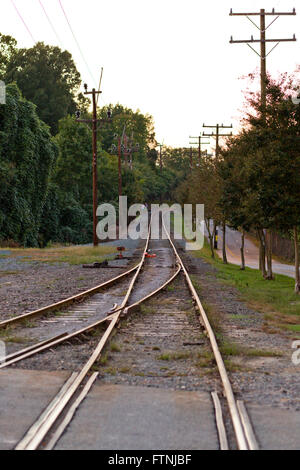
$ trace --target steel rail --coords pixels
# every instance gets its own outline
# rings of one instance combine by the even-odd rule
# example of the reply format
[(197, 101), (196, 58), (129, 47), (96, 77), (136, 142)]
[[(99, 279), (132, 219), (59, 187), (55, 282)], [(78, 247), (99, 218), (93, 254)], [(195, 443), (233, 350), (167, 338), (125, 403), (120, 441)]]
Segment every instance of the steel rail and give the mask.
[(167, 231), (162, 216), (162, 224), (177, 259), (182, 268), (184, 274), (189, 288), (199, 310), (203, 324), (207, 332), (215, 358), (224, 389), (224, 391), (227, 401), (239, 449), (242, 450), (248, 450), (247, 440), (246, 440), (243, 427), (232, 388), (216, 339), (213, 331), (199, 297), (195, 289), (188, 273), (182, 260), (178, 253), (169, 233)]
[(116, 309), (113, 313), (102, 319), (81, 329), (69, 334), (65, 333), (56, 337), (51, 338), (45, 341), (16, 352), (4, 358), (4, 363), (0, 364), (0, 369), (4, 368), (21, 361), (34, 355), (59, 345), (99, 326), (104, 323), (113, 319), (115, 314), (123, 310), (124, 309), (124, 313), (125, 314), (132, 309), (138, 306), (156, 294), (163, 289), (175, 279), (181, 270), (181, 266), (177, 270), (164, 284), (154, 291), (153, 291), (143, 298), (125, 308), (119, 307), (121, 308)]
[(28, 352), (32, 351), (50, 343), (52, 343), (57, 340), (67, 336), (69, 334), (67, 333), (62, 333), (58, 335), (50, 338), (48, 338), (48, 339), (30, 346), (24, 349), (16, 351), (6, 356), (2, 359), (2, 363), (3, 361), (7, 362)]
[(31, 317), (40, 316), (48, 312), (56, 310), (62, 307), (67, 307), (68, 305), (81, 300), (96, 293), (103, 288), (108, 286), (118, 281), (134, 272), (139, 267), (141, 262), (140, 261), (137, 265), (125, 272), (99, 285), (75, 295), (68, 298), (33, 311), (14, 317), (4, 321), (0, 322), (0, 329), (8, 326), (12, 324), (26, 320)]
[(259, 450), (259, 446), (257, 441), (255, 435), (247, 410), (243, 401), (237, 400), (237, 404), (238, 410), (240, 414), (241, 420), (244, 428), (245, 434), (249, 447), (250, 450)]
[[(181, 270), (181, 266), (178, 265), (176, 272), (163, 284), (158, 288), (140, 300), (126, 307), (129, 298), (137, 278), (144, 264), (146, 253), (148, 249), (150, 234), (150, 229), (141, 262), (134, 277), (131, 282), (120, 308), (104, 319), (96, 324), (110, 320), (110, 324), (101, 339), (93, 353), (80, 372), (71, 379), (68, 386), (63, 386), (64, 393), (59, 392), (59, 400), (53, 399), (55, 406), (48, 407), (48, 413), (44, 412), (38, 420), (33, 424), (28, 432), (16, 447), (16, 449), (31, 450), (37, 449), (72, 397), (76, 392), (90, 370), (92, 366), (99, 358), (103, 349), (113, 330), (120, 318), (122, 313), (126, 314), (131, 310), (163, 289), (174, 280)], [(61, 424), (49, 443), (49, 448), (53, 448), (69, 421), (71, 420), (75, 410), (88, 391), (93, 381), (93, 379), (85, 385), (84, 390), (78, 397)], [(69, 337), (61, 339), (64, 341)], [(50, 347), (45, 345), (44, 348)], [(34, 428), (35, 432), (31, 432)]]
[(224, 423), (221, 405), (217, 392), (212, 392), (211, 395), (213, 400), (215, 411), (215, 416), (218, 433), (219, 438), (220, 448), (222, 450), (229, 450), (228, 442)]
[(77, 409), (81, 403), (85, 398), (89, 392), (94, 382), (100, 373), (96, 372), (91, 376), (78, 397), (72, 405), (68, 411), (66, 415), (49, 441), (44, 449), (45, 450), (52, 450), (55, 446), (57, 442), (60, 438), (64, 431), (71, 421)]
[[(149, 226), (147, 241), (143, 253), (141, 261), (138, 266), (135, 274), (130, 284), (124, 299), (118, 312), (112, 313), (110, 323), (94, 351), (86, 363), (76, 377), (74, 381), (71, 381), (70, 387), (66, 386), (66, 392), (60, 396), (59, 400), (56, 401), (56, 405), (53, 409), (52, 407), (46, 418), (45, 412), (41, 415), (45, 418), (40, 425), (34, 425), (29, 430), (15, 448), (18, 450), (34, 450), (38, 448), (42, 441), (76, 392), (86, 377), (94, 363), (100, 358), (103, 349), (119, 319), (122, 312), (127, 303), (132, 291), (137, 278), (144, 264), (146, 253), (148, 249), (151, 230)], [(36, 432), (32, 437), (32, 428), (35, 426)], [(44, 346), (48, 347), (49, 345)]]

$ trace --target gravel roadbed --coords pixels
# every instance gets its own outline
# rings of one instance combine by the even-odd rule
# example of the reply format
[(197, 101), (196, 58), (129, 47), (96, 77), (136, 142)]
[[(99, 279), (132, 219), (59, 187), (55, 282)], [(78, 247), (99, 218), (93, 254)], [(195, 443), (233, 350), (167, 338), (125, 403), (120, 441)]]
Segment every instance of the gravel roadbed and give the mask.
[[(215, 268), (200, 258), (196, 258), (189, 254), (180, 253), (193, 275), (193, 279), (197, 284), (201, 300), (212, 309), (218, 322), (223, 341), (235, 344), (245, 349), (249, 348), (257, 351), (257, 355), (237, 354), (226, 358), (230, 360), (231, 368), (229, 375), (237, 397), (246, 401), (264, 405), (268, 405), (300, 411), (300, 366), (292, 364), (292, 343), (296, 339), (295, 334), (282, 330), (270, 331), (264, 320), (264, 315), (248, 307), (241, 297), (240, 293), (233, 287), (224, 284), (217, 278)], [(267, 351), (271, 355), (267, 357), (259, 355), (258, 350)]]

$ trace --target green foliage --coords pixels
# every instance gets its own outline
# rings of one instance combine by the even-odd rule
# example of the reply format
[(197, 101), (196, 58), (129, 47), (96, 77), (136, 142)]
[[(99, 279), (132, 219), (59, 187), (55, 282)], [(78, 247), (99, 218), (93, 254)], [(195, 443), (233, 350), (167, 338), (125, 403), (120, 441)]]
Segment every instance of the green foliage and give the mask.
[(6, 68), (12, 56), (16, 51), (17, 42), (13, 37), (6, 35), (4, 35), (0, 33), (0, 79), (3, 81), (6, 70)]
[(51, 169), (57, 156), (57, 146), (53, 143), (47, 126), (38, 118), (34, 105), (23, 98), (16, 85), (7, 85), (6, 105), (0, 105), (0, 224), (0, 239), (12, 239), (24, 245), (38, 245), (39, 230), (42, 223), (42, 213), (47, 194)]
[[(16, 41), (12, 37), (0, 35), (0, 76), (6, 83), (17, 82), (7, 86), (7, 106), (0, 106), (0, 204), (0, 239), (29, 246), (46, 246), (48, 242), (89, 243), (92, 237), (92, 137), (89, 125), (76, 122), (73, 114), (76, 108), (81, 109), (83, 118), (91, 119), (87, 100), (78, 90), (81, 81), (70, 52), (40, 43), (29, 49), (18, 49)], [(98, 113), (98, 117), (103, 119), (98, 134), (98, 203), (109, 202), (118, 207), (118, 155), (111, 155), (111, 145), (117, 143), (115, 135), (124, 136), (123, 143), (128, 147), (139, 143), (139, 148), (132, 156), (132, 165), (127, 165), (122, 155), (122, 193), (128, 197), (128, 204), (140, 202), (165, 202), (172, 201), (177, 186), (187, 174), (188, 169), (185, 150), (165, 148), (163, 169), (159, 169), (153, 121), (151, 116), (118, 104), (104, 107)], [(109, 123), (105, 122), (108, 109), (112, 110), (113, 120)], [(46, 123), (55, 136), (52, 140)]]
[[(27, 49), (16, 49), (14, 40), (6, 36), (0, 36), (0, 60), (3, 53), (4, 57), (5, 55), (3, 80), (7, 83), (16, 82), (24, 97), (36, 104), (39, 117), (50, 126), (52, 133), (56, 135), (59, 118), (60, 119), (68, 114), (74, 113), (78, 105), (76, 103), (76, 96), (81, 80), (71, 55), (68, 51), (63, 51), (55, 46), (48, 46), (41, 42), (37, 43), (34, 47)], [(79, 99), (83, 107), (85, 100), (81, 95)]]
[(223, 150), (223, 161), (220, 166), (220, 173), (224, 186), (221, 202), (222, 209), (228, 211), (230, 224), (235, 228), (242, 227), (247, 230), (251, 227), (260, 228), (266, 228), (288, 232), (293, 226), (300, 225), (300, 106), (293, 104), (290, 96), (298, 87), (294, 77), (289, 77), (284, 73), (276, 82), (269, 77), (267, 92), (267, 105), (265, 110), (261, 108), (260, 98), (259, 94), (250, 94), (247, 100), (249, 110), (244, 123), (245, 127), (241, 133), (229, 141), (227, 149)]

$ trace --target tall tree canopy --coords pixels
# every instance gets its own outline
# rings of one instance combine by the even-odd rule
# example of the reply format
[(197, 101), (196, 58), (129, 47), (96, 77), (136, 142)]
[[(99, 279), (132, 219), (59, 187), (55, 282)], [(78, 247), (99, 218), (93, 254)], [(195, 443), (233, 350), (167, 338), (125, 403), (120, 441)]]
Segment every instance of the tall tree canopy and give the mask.
[(57, 147), (52, 141), (48, 128), (37, 116), (35, 106), (22, 97), (16, 85), (8, 85), (6, 92), (6, 105), (0, 105), (0, 240), (12, 239), (24, 245), (37, 245), (39, 233), (42, 222), (42, 213), (47, 194), (51, 170), (57, 156)]
[(8, 35), (4, 35), (0, 33), (0, 80), (3, 80), (6, 70), (8, 63), (12, 56), (16, 51), (17, 41), (12, 37)]
[[(77, 70), (71, 55), (68, 51), (62, 51), (59, 47), (46, 45), (41, 42), (37, 43), (34, 47), (27, 49), (16, 49), (15, 44), (13, 39), (6, 36), (0, 36), (0, 54), (3, 54), (5, 59), (2, 76), (6, 83), (16, 82), (22, 93), (25, 98), (33, 102), (37, 107), (37, 112), (39, 116), (44, 122), (50, 126), (52, 134), (56, 134), (58, 130), (58, 121), (68, 114), (74, 113), (77, 107), (76, 101), (76, 97), (81, 81), (79, 72)], [(80, 99), (82, 102), (82, 95)]]

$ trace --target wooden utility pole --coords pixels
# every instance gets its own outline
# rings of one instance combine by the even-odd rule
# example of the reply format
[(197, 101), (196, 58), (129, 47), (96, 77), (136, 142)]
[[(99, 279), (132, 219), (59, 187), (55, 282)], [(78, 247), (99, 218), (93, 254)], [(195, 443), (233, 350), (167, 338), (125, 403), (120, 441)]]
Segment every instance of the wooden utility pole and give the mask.
[(260, 36), (261, 54), (260, 52), (261, 58), (261, 96), (262, 108), (265, 109), (266, 105), (266, 91), (267, 83), (266, 60), (266, 31), (265, 10), (261, 8), (260, 13)]
[(210, 126), (203, 124), (203, 128), (207, 128), (216, 129), (216, 132), (212, 131), (212, 133), (208, 134), (204, 132), (203, 133), (202, 135), (206, 137), (214, 137), (216, 140), (216, 161), (218, 161), (219, 153), (219, 139), (223, 137), (228, 137), (233, 135), (232, 132), (228, 134), (223, 134), (225, 133), (220, 134), (220, 129), (232, 129), (232, 124), (229, 126), (225, 126), (222, 124), (218, 124), (211, 126)]
[(119, 197), (122, 196), (122, 180), (121, 163), (121, 139), (122, 138), (118, 137), (118, 189)]
[(122, 135), (121, 137), (115, 134), (114, 138), (117, 139), (117, 146), (113, 143), (110, 150), (113, 155), (117, 150), (118, 156), (118, 192), (120, 197), (122, 194), (122, 155), (127, 157), (127, 164), (128, 162), (128, 156), (130, 156), (129, 165), (132, 171), (132, 154), (139, 151), (140, 147), (138, 143), (133, 146), (133, 132), (130, 140), (125, 133), (126, 126), (125, 124)]
[(109, 110), (107, 114), (108, 119), (97, 119), (97, 107), (96, 96), (102, 92), (93, 88), (92, 91), (87, 91), (87, 84), (84, 85), (85, 90), (84, 95), (92, 95), (93, 113), (92, 112), (93, 118), (91, 119), (79, 119), (80, 115), (79, 111), (76, 112), (77, 122), (92, 123), (92, 133), (93, 155), (92, 163), (93, 181), (93, 244), (95, 247), (98, 246), (99, 241), (98, 239), (96, 230), (97, 226), (97, 218), (96, 214), (97, 210), (97, 189), (98, 191), (97, 182), (97, 127), (97, 123), (107, 122), (111, 122), (111, 111)]
[(129, 162), (128, 160), (130, 170), (134, 169), (133, 168), (133, 164), (132, 160), (133, 156), (133, 153), (139, 152), (140, 148), (140, 147), (139, 143), (134, 144), (133, 137), (133, 133), (132, 131), (131, 138), (126, 139), (126, 144), (125, 151), (127, 156), (129, 156)]
[[(223, 137), (229, 137), (233, 135), (232, 132), (227, 134), (221, 133), (220, 135), (220, 129), (232, 129), (232, 123), (230, 126), (226, 126), (222, 124), (218, 124), (211, 126), (210, 126), (203, 124), (203, 128), (209, 128), (217, 130), (212, 132), (211, 134), (207, 134), (203, 132), (203, 136), (216, 138), (216, 151), (215, 155), (216, 163), (218, 163), (219, 155), (219, 139)], [(226, 246), (226, 223), (225, 218), (222, 222), (223, 238), (223, 261), (226, 265), (227, 263)], [(217, 221), (214, 221), (214, 234), (216, 231)]]
[(163, 167), (162, 162), (162, 150), (163, 144), (158, 144), (156, 145), (160, 147), (159, 159), (160, 163), (160, 169), (162, 172)]
[[(266, 12), (265, 9), (261, 9), (259, 12), (243, 13), (233, 13), (232, 8), (230, 11), (230, 16), (246, 16), (251, 23), (260, 31), (260, 39), (255, 39), (251, 36), (250, 40), (233, 40), (232, 36), (229, 43), (233, 44), (238, 43), (243, 43), (248, 45), (256, 54), (260, 56), (261, 64), (261, 99), (262, 109), (264, 109), (266, 105), (266, 97), (267, 79), (266, 62), (267, 56), (278, 46), (280, 42), (285, 42), (296, 41), (295, 35), (293, 35), (293, 38), (283, 39), (266, 39), (266, 32), (271, 25), (281, 16), (296, 15), (295, 7), (292, 12), (275, 12), (275, 8), (270, 12)], [(267, 54), (266, 49), (266, 43), (271, 43), (275, 42), (275, 45)], [(249, 17), (258, 16), (260, 17), (260, 27)], [(260, 43), (260, 54), (249, 44)], [(276, 16), (266, 28), (266, 16)]]
[(193, 167), (193, 149), (194, 148), (190, 147), (190, 168), (192, 171)]
[(201, 158), (202, 152), (201, 145), (209, 145), (210, 143), (210, 141), (206, 142), (201, 142), (201, 141), (204, 137), (200, 134), (201, 135), (194, 137), (196, 136), (189, 136), (190, 139), (198, 139), (198, 142), (190, 142), (190, 145), (198, 145), (198, 153), (199, 165), (201, 162)]
[[(283, 39), (266, 39), (266, 32), (271, 25), (281, 16), (295, 16), (296, 12), (295, 7), (292, 12), (275, 12), (274, 8), (271, 12), (266, 12), (265, 9), (261, 9), (260, 12), (244, 13), (233, 13), (232, 8), (230, 11), (230, 16), (246, 16), (251, 23), (260, 31), (260, 39), (254, 39), (252, 35), (250, 40), (235, 40), (231, 37), (230, 42), (231, 44), (238, 43), (246, 43), (256, 54), (260, 56), (261, 68), (260, 74), (261, 78), (261, 101), (262, 117), (265, 122), (265, 113), (267, 101), (267, 75), (266, 60), (269, 54), (282, 42), (286, 42), (297, 41), (294, 33), (293, 38)], [(272, 266), (272, 232), (270, 231), (265, 235), (261, 229), (260, 238), (261, 243), (260, 248), (260, 265), (263, 275), (269, 279), (273, 279)], [(265, 274), (266, 270), (265, 265), (265, 248), (263, 245), (263, 240), (267, 240), (267, 259), (268, 271), (267, 275)], [(260, 16), (260, 26), (257, 25), (249, 16)], [(276, 43), (267, 54), (266, 49), (266, 42)], [(258, 43), (260, 44), (260, 54), (249, 44)], [(266, 28), (266, 16), (275, 17)]]

